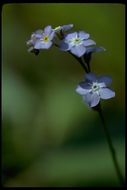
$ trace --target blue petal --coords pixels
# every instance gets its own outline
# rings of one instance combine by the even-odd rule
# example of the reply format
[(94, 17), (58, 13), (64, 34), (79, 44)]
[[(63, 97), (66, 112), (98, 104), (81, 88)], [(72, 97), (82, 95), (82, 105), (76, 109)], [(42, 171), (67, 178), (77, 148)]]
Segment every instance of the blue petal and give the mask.
[(73, 39), (73, 38), (77, 38), (77, 32), (72, 32), (74, 33), (67, 34), (65, 38), (65, 40), (68, 40), (66, 41)]
[(89, 34), (82, 31), (81, 30), (78, 34), (80, 39), (85, 40), (83, 39), (88, 39), (90, 35)]
[(115, 92), (107, 88), (101, 88), (99, 94), (100, 92), (100, 97), (103, 99), (109, 99), (115, 96)]
[(90, 39), (88, 40), (84, 40), (83, 43), (84, 46), (96, 45), (96, 42)]
[(52, 27), (50, 26), (48, 26), (44, 28), (44, 32), (47, 36), (48, 35), (51, 33), (52, 29)]
[(91, 72), (92, 73), (85, 74), (86, 81), (88, 81), (92, 82), (97, 80), (97, 78), (95, 74)]
[(43, 34), (43, 30), (41, 29), (37, 29), (39, 30), (36, 30), (34, 34), (41, 34), (42, 35)]
[(97, 76), (97, 81), (100, 83), (106, 83), (104, 84), (108, 85), (112, 83), (112, 78), (109, 76), (99, 76), (98, 78)]
[(55, 31), (52, 31), (49, 36), (49, 40), (52, 40), (53, 39), (55, 35)]
[(89, 93), (89, 89), (86, 89), (82, 88), (79, 84), (76, 89), (76, 92), (81, 95), (85, 95), (85, 94)]
[(70, 49), (71, 53), (72, 53), (77, 56), (80, 57), (85, 53), (86, 49), (86, 48), (81, 45), (77, 46), (71, 47), (71, 51)]
[(71, 27), (72, 29), (74, 25), (72, 24), (67, 24), (69, 25), (64, 25), (60, 28), (62, 28), (62, 31), (67, 31), (71, 29)]
[(32, 34), (31, 38), (33, 39), (37, 38), (35, 39), (39, 38), (38, 39), (42, 38), (43, 32), (44, 31), (40, 29), (36, 31), (34, 31), (36, 32)]
[(90, 107), (94, 107), (99, 103), (100, 99), (100, 96), (95, 93), (93, 94), (94, 93), (90, 93), (86, 94), (84, 97), (83, 95), (83, 99)]
[(69, 45), (62, 40), (62, 42), (61, 40), (59, 44), (60, 50), (64, 51), (68, 51), (69, 49)]
[(79, 85), (84, 89), (89, 89), (90, 90), (91, 89), (91, 85), (89, 83), (85, 82), (80, 82)]
[(52, 43), (50, 40), (48, 43), (44, 43), (43, 41), (39, 41), (37, 42), (36, 43), (34, 47), (36, 49), (49, 49), (51, 47)]
[(102, 47), (98, 47), (94, 48), (87, 48), (86, 53), (89, 54), (87, 53), (92, 53), (97, 52), (106, 51), (106, 49)]

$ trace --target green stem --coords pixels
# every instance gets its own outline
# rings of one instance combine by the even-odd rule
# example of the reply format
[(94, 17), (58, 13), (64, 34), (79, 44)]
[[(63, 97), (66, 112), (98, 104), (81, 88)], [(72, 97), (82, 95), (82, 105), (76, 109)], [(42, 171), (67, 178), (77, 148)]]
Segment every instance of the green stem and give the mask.
[(121, 173), (117, 159), (115, 149), (114, 149), (110, 134), (108, 129), (105, 123), (104, 117), (102, 111), (100, 103), (93, 109), (97, 111), (98, 111), (99, 115), (103, 125), (104, 131), (106, 136), (107, 142), (109, 146), (110, 151), (112, 158), (115, 168), (117, 175), (122, 186), (124, 185), (124, 179)]

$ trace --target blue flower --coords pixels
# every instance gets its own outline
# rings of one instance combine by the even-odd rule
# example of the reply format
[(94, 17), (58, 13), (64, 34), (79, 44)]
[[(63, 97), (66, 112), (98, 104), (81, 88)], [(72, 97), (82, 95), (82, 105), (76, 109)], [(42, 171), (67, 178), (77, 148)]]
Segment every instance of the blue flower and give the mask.
[(76, 91), (77, 93), (83, 96), (83, 99), (89, 107), (94, 107), (99, 103), (101, 99), (109, 99), (115, 96), (115, 92), (108, 88), (107, 89), (107, 85), (111, 84), (112, 82), (112, 81), (111, 77), (107, 76), (98, 76), (98, 77), (93, 73), (85, 74), (86, 78), (85, 82), (82, 82), (77, 86)]
[(34, 52), (34, 46), (36, 42), (40, 39), (43, 33), (43, 30), (39, 29), (41, 30), (38, 30), (33, 33), (32, 32), (31, 39), (26, 42), (27, 46), (29, 47), (28, 50), (30, 52)]
[(39, 50), (40, 49), (48, 49), (52, 46), (53, 42), (52, 41), (54, 37), (55, 33), (52, 28), (51, 26), (48, 26), (43, 29), (45, 30), (40, 30), (42, 29), (35, 31), (31, 36), (31, 38), (28, 42), (27, 40), (27, 44), (29, 47), (28, 51), (32, 52), (35, 49)]
[(92, 40), (88, 38), (91, 36), (89, 34), (82, 31), (78, 32), (71, 33), (66, 35), (64, 39), (60, 42), (59, 47), (60, 45), (60, 50), (65, 51), (71, 51), (71, 53), (79, 57), (80, 57), (84, 54), (85, 54), (87, 49), (86, 47), (97, 44)]

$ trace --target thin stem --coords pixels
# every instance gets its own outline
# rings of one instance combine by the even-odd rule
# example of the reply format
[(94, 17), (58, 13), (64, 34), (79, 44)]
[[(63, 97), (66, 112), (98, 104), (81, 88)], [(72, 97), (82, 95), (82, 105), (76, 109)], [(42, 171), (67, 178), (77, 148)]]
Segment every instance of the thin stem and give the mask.
[[(82, 67), (85, 71), (87, 74), (88, 72), (88, 71), (86, 67), (83, 63), (81, 58), (79, 58), (73, 54), (69, 51), (67, 52), (70, 54), (75, 58), (77, 59), (75, 60), (79, 60), (78, 61)], [(54, 44), (57, 48), (58, 47), (60, 46), (58, 44), (54, 42)]]
[(89, 73), (90, 72), (91, 72), (90, 64), (88, 62), (87, 64)]
[(88, 73), (91, 72), (90, 63), (85, 61), (84, 56), (81, 57), (82, 61), (87, 69)]
[(77, 59), (78, 61), (85, 71), (87, 74), (88, 72), (88, 71), (86, 67), (83, 63), (81, 58), (79, 58), (70, 52), (69, 52), (75, 59), (76, 57), (76, 61)]
[(104, 117), (102, 111), (101, 106), (99, 103), (94, 110), (98, 111), (99, 115), (103, 125), (104, 131), (106, 136), (107, 142), (109, 146), (110, 151), (112, 158), (115, 168), (117, 175), (122, 186), (123, 184), (124, 186), (124, 179), (121, 173), (118, 162), (116, 155), (115, 149), (114, 149), (110, 134), (108, 129), (105, 123)]
[(56, 47), (60, 47), (59, 46), (57, 43), (53, 42), (53, 43)]

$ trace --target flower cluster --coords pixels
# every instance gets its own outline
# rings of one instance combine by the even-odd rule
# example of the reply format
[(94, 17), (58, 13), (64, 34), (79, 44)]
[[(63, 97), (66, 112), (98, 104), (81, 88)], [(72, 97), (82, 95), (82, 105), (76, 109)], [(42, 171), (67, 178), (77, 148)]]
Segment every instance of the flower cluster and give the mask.
[(83, 31), (76, 32), (70, 33), (65, 33), (69, 30), (73, 28), (73, 24), (71, 24), (67, 25), (59, 26), (53, 29), (52, 26), (46, 26), (43, 30), (41, 29), (36, 31), (31, 35), (31, 39), (27, 41), (27, 44), (29, 48), (28, 51), (31, 52), (35, 52), (35, 50), (45, 49), (49, 49), (52, 45), (56, 45), (62, 51), (70, 51), (70, 52), (78, 57), (80, 57), (86, 53), (89, 46), (96, 45), (96, 42), (88, 38), (91, 36), (87, 33)]
[(40, 29), (32, 33), (31, 38), (26, 43), (28, 47), (28, 51), (33, 53), (36, 55), (38, 55), (41, 49), (48, 49), (52, 47), (53, 45), (57, 47), (60, 51), (68, 52), (76, 58), (81, 65), (85, 71), (86, 72), (85, 77), (85, 81), (79, 83), (79, 84), (76, 89), (76, 92), (82, 96), (83, 96), (83, 99), (89, 107), (94, 107), (98, 105), (101, 99), (107, 99), (111, 98), (115, 96), (115, 92), (108, 88), (108, 85), (112, 83), (111, 77), (107, 76), (98, 76), (98, 77), (92, 72), (91, 71), (90, 63), (92, 55), (92, 53), (97, 52), (105, 51), (105, 48), (101, 47), (95, 47), (96, 43), (94, 40), (90, 39), (90, 34), (84, 31), (79, 31), (68, 33), (68, 31), (72, 29), (74, 25), (73, 24), (70, 24), (66, 25), (60, 26), (53, 28), (50, 25), (45, 27), (44, 29)]

